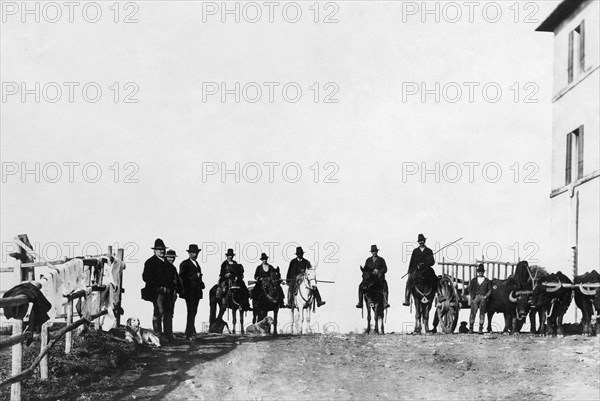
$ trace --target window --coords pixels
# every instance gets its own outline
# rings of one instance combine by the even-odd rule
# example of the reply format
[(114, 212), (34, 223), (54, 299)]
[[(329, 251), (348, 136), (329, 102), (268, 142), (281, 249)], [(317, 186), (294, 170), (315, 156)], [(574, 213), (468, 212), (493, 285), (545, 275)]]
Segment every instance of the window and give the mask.
[(568, 74), (568, 83), (573, 82), (574, 78), (578, 76), (585, 71), (585, 21), (581, 21), (579, 26), (569, 33)]
[(578, 171), (575, 180), (581, 179), (583, 176), (583, 132), (584, 134), (583, 126), (580, 127), (567, 135), (566, 152), (565, 186), (571, 183), (573, 179), (572, 175), (573, 171)]

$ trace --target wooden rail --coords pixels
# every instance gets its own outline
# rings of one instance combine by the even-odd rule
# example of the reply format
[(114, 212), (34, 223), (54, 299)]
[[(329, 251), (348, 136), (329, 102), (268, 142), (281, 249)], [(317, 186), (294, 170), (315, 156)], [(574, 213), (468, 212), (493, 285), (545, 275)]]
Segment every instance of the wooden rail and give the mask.
[[(11, 401), (21, 401), (21, 381), (26, 377), (32, 374), (39, 364), (41, 380), (48, 380), (48, 353), (61, 337), (65, 335), (65, 354), (71, 353), (72, 344), (72, 331), (84, 324), (94, 321), (99, 329), (98, 318), (108, 313), (107, 309), (91, 315), (89, 319), (83, 318), (73, 322), (73, 301), (91, 293), (106, 290), (107, 286), (102, 284), (104, 264), (89, 266), (89, 258), (77, 257), (84, 260), (84, 267), (90, 267), (90, 281), (87, 288), (65, 296), (66, 324), (64, 328), (60, 329), (54, 339), (49, 342), (49, 329), (55, 322), (49, 320), (42, 325), (40, 336), (40, 352), (30, 367), (22, 371), (23, 342), (30, 340), (34, 336), (32, 332), (23, 332), (23, 319), (15, 319), (12, 323), (12, 335), (7, 339), (0, 342), (0, 350), (12, 346), (12, 377), (0, 383), (0, 388), (11, 385)], [(21, 277), (26, 277), (34, 284), (41, 286), (40, 282), (34, 281), (34, 268), (38, 266), (54, 267), (56, 265), (66, 263), (66, 261), (21, 263), (17, 261), (22, 273), (28, 272)], [(29, 299), (24, 294), (12, 297), (0, 298), (0, 311), (4, 307), (11, 307), (29, 304)], [(121, 310), (122, 282), (122, 270), (119, 277), (118, 300), (118, 309)], [(33, 253), (30, 247), (18, 238), (14, 239), (25, 251)], [(111, 263), (115, 261), (112, 252), (112, 247), (109, 247), (109, 254), (96, 255), (103, 258), (108, 256)], [(121, 262), (124, 256), (124, 249), (118, 249), (117, 254)], [(120, 321), (120, 315), (117, 311), (117, 326)]]

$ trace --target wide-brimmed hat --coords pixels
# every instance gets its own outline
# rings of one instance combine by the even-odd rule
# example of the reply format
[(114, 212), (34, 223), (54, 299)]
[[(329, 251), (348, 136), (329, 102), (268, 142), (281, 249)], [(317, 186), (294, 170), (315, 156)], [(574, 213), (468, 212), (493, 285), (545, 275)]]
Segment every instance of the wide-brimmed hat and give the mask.
[(485, 272), (485, 268), (483, 264), (479, 264), (477, 268), (477, 272), (479, 273), (480, 272)]
[(170, 249), (166, 252), (166, 257), (172, 257), (174, 258), (178, 256), (174, 250)]
[(303, 255), (304, 253), (303, 249), (301, 248), (303, 247), (297, 247), (296, 249), (296, 253), (294, 254), (299, 255)]
[(420, 234), (419, 233), (417, 242), (426, 241), (426, 237), (422, 234)]
[(267, 260), (268, 258), (268, 256), (264, 253), (262, 253), (260, 259), (261, 260)]
[(150, 249), (159, 250), (165, 250), (166, 248), (165, 244), (162, 239), (158, 238), (155, 241), (154, 245), (155, 246)]
[(187, 250), (187, 252), (194, 253), (199, 253), (201, 250), (198, 246), (197, 244), (190, 244)]
[(370, 253), (371, 252), (378, 252), (379, 250), (376, 245), (371, 245)]
[(224, 255), (227, 256), (235, 256), (235, 254), (233, 250), (234, 249), (228, 249), (226, 254)]

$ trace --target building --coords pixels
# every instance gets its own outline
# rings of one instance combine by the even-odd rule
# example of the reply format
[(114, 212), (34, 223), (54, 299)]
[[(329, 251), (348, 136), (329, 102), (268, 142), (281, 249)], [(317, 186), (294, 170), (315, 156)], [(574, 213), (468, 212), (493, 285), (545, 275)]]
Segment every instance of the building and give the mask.
[(596, 0), (563, 0), (536, 30), (554, 33), (553, 126), (551, 178), (551, 225), (553, 265), (566, 273), (580, 274), (600, 267), (600, 184), (599, 171), (600, 149), (599, 137), (600, 129), (600, 82), (599, 78), (600, 26), (600, 2)]

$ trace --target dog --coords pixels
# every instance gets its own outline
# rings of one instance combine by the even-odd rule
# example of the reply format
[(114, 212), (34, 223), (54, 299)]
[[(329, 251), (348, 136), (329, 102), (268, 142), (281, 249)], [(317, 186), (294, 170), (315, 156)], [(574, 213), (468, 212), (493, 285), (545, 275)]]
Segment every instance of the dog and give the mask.
[(246, 329), (246, 333), (249, 334), (267, 335), (271, 333), (271, 326), (274, 322), (273, 317), (268, 316), (255, 324), (249, 325)]
[(467, 323), (466, 321), (462, 321), (460, 324), (459, 329), (459, 333), (460, 333), (464, 334), (469, 333), (469, 328), (467, 327)]
[(128, 318), (126, 322), (126, 327), (125, 340), (129, 342), (134, 342), (138, 344), (142, 344), (151, 345), (157, 347), (161, 347), (160, 341), (158, 337), (152, 330), (141, 328), (139, 319), (134, 317), (135, 318)]
[(224, 330), (225, 328), (230, 335), (232, 333), (231, 332), (229, 328), (228, 323), (223, 320), (222, 318), (218, 318), (210, 325), (209, 329), (209, 333), (217, 333), (222, 334)]

